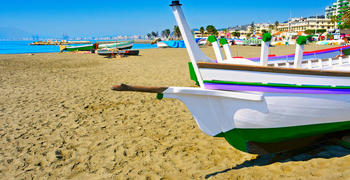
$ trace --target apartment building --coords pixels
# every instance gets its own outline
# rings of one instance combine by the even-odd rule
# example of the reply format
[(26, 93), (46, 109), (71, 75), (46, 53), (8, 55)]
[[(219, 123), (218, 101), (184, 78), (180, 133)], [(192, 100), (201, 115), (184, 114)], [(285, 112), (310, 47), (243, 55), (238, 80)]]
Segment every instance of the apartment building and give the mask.
[(330, 19), (331, 17), (336, 16), (336, 17), (341, 18), (343, 14), (347, 11), (350, 6), (350, 3), (346, 0), (338, 0), (331, 5), (332, 6), (327, 6), (325, 9), (325, 14), (326, 18)]
[(331, 19), (326, 18), (314, 17), (312, 18), (293, 18), (289, 21), (286, 23), (280, 23), (278, 27), (277, 26), (278, 31), (300, 32), (303, 31), (308, 30), (327, 29), (325, 30), (330, 31), (334, 30), (334, 23), (332, 23)]

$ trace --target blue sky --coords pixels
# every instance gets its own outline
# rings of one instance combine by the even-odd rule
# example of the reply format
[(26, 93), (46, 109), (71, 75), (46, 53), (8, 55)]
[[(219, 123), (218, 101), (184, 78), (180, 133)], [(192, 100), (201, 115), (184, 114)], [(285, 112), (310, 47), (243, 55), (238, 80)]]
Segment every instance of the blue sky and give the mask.
[[(169, 6), (171, 0), (108, 0), (101, 1), (94, 0), (61, 0), (57, 1), (47, 0), (5, 0), (1, 2), (0, 11), (0, 27), (5, 27), (18, 28), (31, 33), (47, 36), (61, 36), (65, 33), (71, 36), (86, 36), (123, 35), (146, 34), (152, 31), (161, 31), (167, 28), (172, 29), (175, 24), (175, 21)], [(336, 0), (295, 0), (291, 1), (287, 0), (228, 0), (224, 1), (202, 0), (182, 0), (183, 8), (188, 21), (192, 28), (197, 28), (211, 24), (215, 25), (218, 28), (244, 24), (249, 24), (253, 21), (256, 23), (265, 22), (286, 21), (289, 17), (291, 11), (293, 17), (319, 15), (323, 15), (325, 6), (329, 5)]]

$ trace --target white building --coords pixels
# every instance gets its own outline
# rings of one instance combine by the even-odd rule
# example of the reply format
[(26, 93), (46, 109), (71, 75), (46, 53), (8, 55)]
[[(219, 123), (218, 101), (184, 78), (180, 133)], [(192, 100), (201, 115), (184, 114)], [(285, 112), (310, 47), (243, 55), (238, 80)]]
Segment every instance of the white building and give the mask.
[(324, 18), (320, 18), (316, 17), (317, 18), (293, 18), (289, 21), (286, 23), (280, 23), (277, 29), (279, 30), (277, 31), (295, 32), (299, 32), (307, 30), (312, 30), (323, 29), (327, 29), (325, 30), (330, 31), (334, 30), (334, 23), (332, 23), (331, 19)]
[(336, 16), (341, 17), (347, 10), (349, 6), (350, 8), (350, 3), (346, 0), (338, 0), (335, 2), (330, 6), (327, 6), (325, 9), (325, 17), (327, 18), (331, 18), (332, 16)]
[[(271, 30), (270, 28), (271, 24), (263, 23), (257, 23), (259, 24), (254, 24), (254, 29), (256, 33), (262, 33), (263, 30), (267, 31)], [(252, 32), (253, 31), (251, 26), (248, 26), (247, 29), (248, 32)]]

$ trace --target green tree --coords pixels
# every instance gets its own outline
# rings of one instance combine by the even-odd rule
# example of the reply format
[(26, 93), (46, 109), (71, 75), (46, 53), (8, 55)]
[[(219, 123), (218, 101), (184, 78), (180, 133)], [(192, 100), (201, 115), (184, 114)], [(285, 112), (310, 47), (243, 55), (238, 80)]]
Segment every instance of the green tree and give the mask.
[(232, 35), (235, 37), (240, 37), (240, 32), (232, 32)]
[(216, 28), (214, 28), (216, 27), (212, 25), (208, 25), (206, 28), (207, 33), (211, 35), (216, 35), (218, 32)]
[(274, 24), (275, 26), (275, 30), (278, 30), (279, 22), (277, 21), (276, 20)]
[(152, 38), (152, 34), (150, 33), (147, 34), (148, 39), (151, 39)]
[(335, 15), (331, 16), (330, 15), (331, 23), (335, 24), (339, 22), (338, 21), (337, 16), (333, 16)]
[(248, 40), (250, 38), (252, 34), (250, 33), (249, 32), (246, 36)]
[(204, 27), (200, 27), (200, 31), (202, 38), (203, 36), (205, 31)]
[(255, 28), (254, 20), (250, 25), (250, 31), (253, 32), (254, 32)]
[[(311, 29), (307, 29), (306, 31), (305, 29), (305, 34), (311, 35), (315, 34), (315, 30)], [(326, 29), (318, 29), (317, 28), (316, 33), (323, 33), (327, 31)]]
[(154, 38), (157, 38), (159, 36), (158, 32), (156, 32), (152, 31), (151, 33)]
[(164, 29), (166, 30), (162, 31), (162, 37), (165, 37), (167, 40), (169, 37), (171, 32), (170, 29)]
[(180, 39), (182, 37), (181, 32), (179, 28), (179, 26), (174, 26), (174, 34), (175, 38)]
[[(342, 28), (349, 28), (350, 26), (350, 7), (346, 6), (343, 7), (345, 8), (340, 9), (344, 11), (345, 11), (343, 15), (339, 18), (341, 18), (339, 23), (339, 21), (338, 20), (338, 25), (341, 25), (339, 26), (342, 30)], [(346, 0), (349, 2), (350, 2), (350, 0)]]

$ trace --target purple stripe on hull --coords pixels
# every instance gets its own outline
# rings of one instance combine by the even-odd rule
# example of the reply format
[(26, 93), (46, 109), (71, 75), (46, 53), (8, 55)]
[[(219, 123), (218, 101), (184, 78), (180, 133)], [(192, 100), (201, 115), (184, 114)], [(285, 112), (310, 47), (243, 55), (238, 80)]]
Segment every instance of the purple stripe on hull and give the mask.
[(291, 93), (312, 94), (350, 94), (350, 89), (330, 89), (310, 88), (303, 88), (283, 87), (275, 87), (259, 86), (243, 85), (225, 84), (205, 83), (205, 88), (213, 90), (217, 90), (238, 91), (247, 91), (262, 92), (283, 93)]
[[(311, 54), (304, 54), (303, 57), (304, 60), (313, 59), (322, 59), (333, 58), (337, 56), (343, 54), (338, 50), (335, 51), (323, 52)], [(293, 53), (292, 55), (280, 56), (270, 57), (269, 56), (268, 61), (272, 61), (287, 60), (293, 61), (295, 56)], [(260, 61), (260, 57), (256, 57), (258, 58), (246, 58), (253, 61)]]

